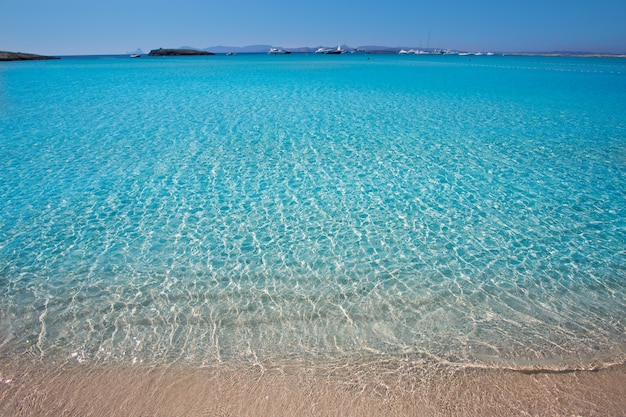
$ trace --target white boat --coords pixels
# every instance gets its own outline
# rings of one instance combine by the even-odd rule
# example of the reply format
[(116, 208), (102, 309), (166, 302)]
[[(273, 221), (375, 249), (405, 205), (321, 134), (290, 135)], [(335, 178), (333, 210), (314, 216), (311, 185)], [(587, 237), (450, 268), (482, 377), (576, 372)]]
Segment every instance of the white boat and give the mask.
[(130, 58), (140, 58), (141, 56), (141, 54), (132, 54), (131, 53)]
[(275, 54), (273, 55), (282, 54), (288, 54), (292, 53), (290, 51), (286, 51), (282, 49), (274, 48), (270, 48), (268, 54)]
[(337, 48), (338, 49), (326, 48), (322, 48), (324, 47), (318, 48), (315, 52), (315, 53), (332, 54), (342, 54), (346, 52), (345, 50), (341, 49), (341, 44), (339, 44)]

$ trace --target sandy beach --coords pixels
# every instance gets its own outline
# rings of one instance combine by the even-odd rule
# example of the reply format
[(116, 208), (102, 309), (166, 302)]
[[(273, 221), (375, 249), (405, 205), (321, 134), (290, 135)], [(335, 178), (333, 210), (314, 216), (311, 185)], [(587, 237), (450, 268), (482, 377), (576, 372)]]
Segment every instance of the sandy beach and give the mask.
[(18, 367), (4, 363), (1, 368), (0, 399), (0, 414), (8, 416), (292, 416), (586, 416), (622, 416), (626, 414), (626, 365), (618, 365), (596, 371), (550, 372), (529, 373), (508, 370), (468, 369), (441, 367), (428, 370), (403, 362), (390, 361), (377, 363), (323, 366), (307, 364), (292, 365), (267, 369), (257, 366), (238, 366), (224, 365), (200, 368), (181, 366), (156, 367), (116, 366), (58, 368), (53, 366)]

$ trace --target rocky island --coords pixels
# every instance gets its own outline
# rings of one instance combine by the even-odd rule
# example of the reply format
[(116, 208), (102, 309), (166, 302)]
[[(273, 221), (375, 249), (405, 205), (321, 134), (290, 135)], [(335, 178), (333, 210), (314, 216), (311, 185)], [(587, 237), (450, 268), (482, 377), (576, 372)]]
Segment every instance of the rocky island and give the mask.
[(14, 61), (37, 60), (44, 60), (59, 59), (61, 58), (27, 53), (17, 52), (0, 51), (0, 61)]
[(161, 48), (155, 49), (150, 51), (149, 56), (188, 56), (209, 55), (214, 55), (214, 53), (210, 52), (191, 49), (166, 49)]

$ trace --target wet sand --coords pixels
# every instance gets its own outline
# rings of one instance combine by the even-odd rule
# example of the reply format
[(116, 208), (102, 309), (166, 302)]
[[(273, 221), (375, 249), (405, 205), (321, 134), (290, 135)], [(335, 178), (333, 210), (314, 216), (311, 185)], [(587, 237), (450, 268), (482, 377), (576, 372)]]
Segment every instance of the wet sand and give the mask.
[(44, 366), (16, 366), (10, 363), (0, 364), (0, 415), (7, 416), (250, 416), (578, 416), (626, 416), (626, 365), (618, 365), (595, 371), (549, 372), (525, 372), (474, 368), (436, 367), (427, 371), (420, 366), (397, 361), (377, 363), (323, 366), (302, 364), (266, 369), (260, 366), (226, 365), (198, 368), (182, 366), (155, 367), (133, 366), (64, 367)]

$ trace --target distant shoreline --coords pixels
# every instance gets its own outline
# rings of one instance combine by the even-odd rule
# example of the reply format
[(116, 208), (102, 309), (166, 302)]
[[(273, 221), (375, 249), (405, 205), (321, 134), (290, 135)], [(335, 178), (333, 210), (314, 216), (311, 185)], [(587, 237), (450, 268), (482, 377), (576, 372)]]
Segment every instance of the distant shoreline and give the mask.
[(18, 52), (0, 51), (0, 61), (19, 61), (42, 60), (54, 60), (61, 59), (57, 57), (40, 55), (35, 54)]
[(211, 52), (192, 49), (166, 49), (160, 48), (158, 49), (151, 50), (148, 56), (199, 56), (216, 55)]
[[(490, 53), (455, 51), (442, 53), (429, 51), (418, 54), (417, 55), (435, 56), (440, 55), (458, 55), (470, 57), (491, 55), (496, 56), (548, 57), (570, 57), (593, 58), (626, 58), (626, 54), (620, 54), (579, 52), (498, 52)], [(229, 55), (235, 54), (250, 55), (267, 54), (266, 50), (242, 51), (234, 47), (232, 52), (223, 51), (217, 52), (208, 51), (208, 48), (202, 50), (198, 49), (178, 48), (161, 48), (153, 50), (148, 53), (136, 54), (139, 56), (149, 56), (153, 57), (166, 56), (196, 56)], [(19, 52), (0, 51), (0, 62), (5, 61), (60, 60), (75, 57), (102, 57), (111, 56), (120, 57), (134, 55), (129, 53), (113, 54), (85, 54), (50, 56)], [(392, 55), (399, 54), (402, 49), (398, 48), (374, 49), (361, 48), (349, 49), (349, 53), (354, 53), (378, 55)], [(315, 51), (304, 50), (301, 48), (286, 49), (294, 55), (302, 55), (313, 54)]]

